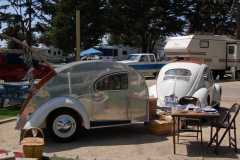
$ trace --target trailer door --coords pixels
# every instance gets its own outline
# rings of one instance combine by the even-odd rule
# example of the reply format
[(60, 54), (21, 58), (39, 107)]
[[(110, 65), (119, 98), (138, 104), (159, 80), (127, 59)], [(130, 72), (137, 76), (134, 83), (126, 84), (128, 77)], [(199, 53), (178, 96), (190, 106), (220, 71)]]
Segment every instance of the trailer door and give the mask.
[(98, 79), (94, 84), (94, 90), (92, 94), (93, 112), (93, 119), (96, 121), (116, 121), (127, 120), (128, 118), (127, 110), (128, 104), (128, 73), (124, 73), (120, 72), (122, 73), (117, 73), (106, 75)]

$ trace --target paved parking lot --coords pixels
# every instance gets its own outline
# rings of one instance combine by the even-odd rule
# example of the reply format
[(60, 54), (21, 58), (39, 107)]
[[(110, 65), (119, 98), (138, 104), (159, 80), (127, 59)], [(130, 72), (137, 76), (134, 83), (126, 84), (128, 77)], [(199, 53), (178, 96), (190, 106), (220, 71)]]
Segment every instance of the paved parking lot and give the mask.
[[(79, 157), (79, 159), (104, 160), (121, 160), (125, 159), (134, 160), (150, 160), (164, 159), (162, 160), (171, 159), (239, 159), (240, 152), (236, 153), (226, 147), (221, 147), (219, 156), (214, 154), (211, 149), (207, 148), (207, 142), (209, 139), (209, 128), (204, 128), (204, 144), (205, 153), (203, 157), (201, 154), (201, 148), (200, 144), (196, 142), (194, 138), (190, 138), (182, 141), (182, 144), (177, 145), (177, 155), (172, 154), (172, 136), (157, 136), (150, 134), (142, 124), (136, 124), (138, 125), (113, 128), (97, 129), (82, 134), (75, 142), (64, 144), (55, 143), (50, 140), (47, 140), (47, 144), (45, 150), (46, 153), (51, 154), (55, 154), (59, 156), (70, 157)], [(0, 125), (0, 149), (16, 150), (20, 150), (21, 148), (18, 142), (18, 132), (14, 130), (15, 122)], [(220, 83), (223, 88), (223, 99), (221, 103), (222, 106), (229, 107), (236, 102), (240, 102), (240, 81), (235, 82), (230, 82)], [(238, 129), (237, 134), (240, 135), (240, 114), (237, 120)], [(154, 80), (147, 80), (148, 85), (154, 84)], [(240, 138), (238, 138), (238, 143), (240, 147)], [(228, 144), (225, 140), (224, 145)]]

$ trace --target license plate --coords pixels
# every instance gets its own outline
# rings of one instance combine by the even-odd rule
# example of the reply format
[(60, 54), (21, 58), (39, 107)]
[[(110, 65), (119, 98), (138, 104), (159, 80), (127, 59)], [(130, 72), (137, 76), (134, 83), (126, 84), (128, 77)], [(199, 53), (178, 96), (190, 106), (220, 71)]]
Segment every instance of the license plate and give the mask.
[(177, 97), (172, 95), (170, 96), (165, 96), (164, 102), (165, 100), (165, 106), (166, 106), (170, 107), (177, 104)]

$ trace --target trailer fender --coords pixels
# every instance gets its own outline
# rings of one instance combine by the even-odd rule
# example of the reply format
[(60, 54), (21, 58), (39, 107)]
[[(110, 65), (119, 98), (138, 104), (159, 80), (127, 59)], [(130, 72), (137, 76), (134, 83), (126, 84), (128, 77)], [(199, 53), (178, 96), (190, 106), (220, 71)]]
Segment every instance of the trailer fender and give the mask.
[(200, 88), (200, 89), (196, 91), (193, 95), (193, 97), (194, 97), (198, 98), (201, 104), (201, 106), (205, 106), (208, 105), (208, 90), (205, 88)]
[(90, 127), (90, 122), (89, 117), (82, 103), (78, 100), (72, 97), (57, 97), (53, 99), (52, 99), (49, 101), (40, 106), (30, 117), (26, 124), (25, 123), (24, 129), (34, 128), (36, 127), (40, 128), (44, 128), (46, 123), (46, 120), (49, 114), (53, 112), (55, 110), (63, 107), (65, 108), (69, 108), (77, 112), (81, 117), (83, 121), (82, 123), (84, 128), (89, 129)]

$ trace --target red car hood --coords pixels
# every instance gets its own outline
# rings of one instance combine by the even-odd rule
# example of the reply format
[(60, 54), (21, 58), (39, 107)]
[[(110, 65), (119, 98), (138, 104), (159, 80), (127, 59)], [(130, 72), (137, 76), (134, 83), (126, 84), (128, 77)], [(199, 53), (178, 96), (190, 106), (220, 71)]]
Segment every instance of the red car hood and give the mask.
[[(0, 64), (0, 79), (5, 80), (3, 81), (9, 82), (13, 81), (15, 82), (23, 80), (28, 71), (28, 69), (26, 65), (20, 64)], [(33, 69), (33, 78), (36, 79), (40, 79), (42, 78), (49, 73), (52, 69), (47, 65), (41, 64), (39, 65)]]

